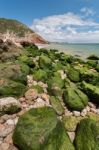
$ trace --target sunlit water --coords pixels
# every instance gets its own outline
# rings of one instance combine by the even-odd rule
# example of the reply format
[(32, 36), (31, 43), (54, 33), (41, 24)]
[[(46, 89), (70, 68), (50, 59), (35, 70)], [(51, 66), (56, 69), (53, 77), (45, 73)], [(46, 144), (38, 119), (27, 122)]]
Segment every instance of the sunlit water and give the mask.
[(99, 56), (99, 44), (66, 44), (68, 43), (64, 44), (66, 43), (60, 44), (53, 43), (45, 46), (45, 47), (49, 49), (57, 49), (61, 51), (64, 51), (65, 53), (75, 55), (80, 56), (84, 58), (88, 57), (89, 55), (94, 54), (98, 56)]

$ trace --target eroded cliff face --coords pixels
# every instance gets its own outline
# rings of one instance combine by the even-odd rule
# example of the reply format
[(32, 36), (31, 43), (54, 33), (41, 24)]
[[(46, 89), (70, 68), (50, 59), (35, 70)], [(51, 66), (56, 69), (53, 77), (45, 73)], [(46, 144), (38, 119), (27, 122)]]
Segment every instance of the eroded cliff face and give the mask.
[(22, 41), (27, 41), (31, 43), (38, 44), (45, 44), (48, 42), (42, 38), (42, 37), (37, 34), (32, 30), (28, 27), (20, 22), (16, 20), (7, 19), (3, 18), (1, 18), (0, 21), (0, 39), (3, 39), (5, 42), (8, 38), (9, 39), (15, 43), (20, 43)]

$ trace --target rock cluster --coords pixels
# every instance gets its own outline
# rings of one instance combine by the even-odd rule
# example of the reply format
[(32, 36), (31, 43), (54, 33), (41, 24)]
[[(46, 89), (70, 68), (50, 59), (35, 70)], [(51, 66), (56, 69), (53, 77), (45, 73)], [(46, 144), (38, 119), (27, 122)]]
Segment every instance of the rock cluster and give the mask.
[[(99, 77), (98, 64), (96, 61), (92, 63), (86, 62), (82, 60), (75, 57), (60, 53), (56, 50), (39, 49), (33, 45), (34, 46), (24, 48), (24, 53), (22, 53), (14, 59), (6, 60), (0, 64), (0, 124), (0, 146), (1, 150), (18, 150), (17, 146), (22, 150), (33, 149), (38, 150), (42, 149), (55, 150), (59, 149), (60, 150), (66, 149), (69, 150), (82, 150), (99, 149), (98, 139), (99, 105)], [(85, 135), (87, 143), (95, 143), (91, 145), (84, 145), (84, 139)], [(98, 138), (93, 139), (94, 136)], [(95, 130), (92, 130), (94, 126)], [(90, 134), (90, 137), (86, 136)]]

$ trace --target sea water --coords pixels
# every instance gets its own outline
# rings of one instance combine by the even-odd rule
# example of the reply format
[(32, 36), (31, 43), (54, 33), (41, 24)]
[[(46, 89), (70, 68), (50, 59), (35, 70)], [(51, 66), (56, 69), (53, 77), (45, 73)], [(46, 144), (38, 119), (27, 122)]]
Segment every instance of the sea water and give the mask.
[(86, 58), (90, 55), (94, 55), (92, 54), (99, 56), (99, 44), (90, 44), (92, 43), (88, 44), (75, 44), (61, 43), (62, 44), (56, 43), (52, 43), (48, 45), (47, 44), (46, 48), (51, 49), (57, 49), (66, 53), (69, 54), (84, 57), (82, 58)]

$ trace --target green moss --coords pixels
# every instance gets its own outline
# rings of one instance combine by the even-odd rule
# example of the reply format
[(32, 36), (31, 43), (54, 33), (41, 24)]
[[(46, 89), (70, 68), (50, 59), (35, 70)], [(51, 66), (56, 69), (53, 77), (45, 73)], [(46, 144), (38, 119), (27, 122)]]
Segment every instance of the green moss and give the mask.
[(99, 148), (99, 122), (96, 122), (90, 119), (85, 119), (81, 121), (77, 128), (75, 141), (76, 149), (79, 150), (98, 150)]
[(80, 80), (80, 76), (79, 72), (75, 69), (73, 68), (69, 68), (68, 71), (68, 77), (71, 81), (75, 82), (79, 82)]
[(54, 73), (52, 77), (47, 81), (48, 85), (48, 90), (50, 94), (51, 95), (59, 97), (63, 96), (62, 95), (62, 89), (64, 86), (64, 80), (62, 80), (60, 76), (57, 72), (55, 73)]
[(80, 86), (81, 86), (81, 87), (86, 94), (87, 94), (91, 101), (93, 101), (95, 103), (99, 104), (99, 87), (97, 86), (95, 86), (91, 84), (87, 83), (83, 81)]
[(0, 81), (1, 81), (0, 84), (0, 96), (22, 96), (26, 89), (25, 85), (21, 83), (17, 82), (7, 79), (1, 78)]
[(52, 61), (51, 60), (48, 56), (44, 55), (41, 55), (39, 59), (39, 64), (40, 68), (51, 68)]
[(64, 113), (64, 109), (60, 100), (57, 98), (53, 96), (50, 97), (50, 102), (53, 108), (57, 113), (58, 115), (62, 115)]
[(73, 110), (81, 110), (86, 106), (88, 102), (88, 98), (87, 95), (86, 95), (75, 86), (67, 86), (67, 88), (65, 89), (63, 94), (64, 102), (67, 106)]
[(95, 121), (99, 121), (99, 115), (92, 112), (88, 112), (87, 115), (87, 117)]
[(33, 73), (33, 76), (34, 80), (39, 81), (41, 81), (46, 82), (47, 78), (47, 73), (42, 69), (40, 69), (36, 71)]
[(13, 139), (14, 144), (18, 146), (20, 149), (25, 150), (60, 150), (64, 150), (65, 148), (68, 150), (74, 150), (74, 148), (67, 134), (66, 133), (64, 128), (59, 120), (58, 120), (56, 115), (52, 108), (48, 107), (42, 107), (44, 108), (40, 108), (32, 109), (27, 112), (22, 116), (20, 117), (17, 125), (14, 132)]
[(38, 85), (35, 85), (30, 88), (36, 89), (39, 94), (44, 92), (43, 88), (42, 87)]
[(62, 121), (66, 130), (66, 131), (70, 132), (74, 132), (76, 129), (77, 125), (80, 121), (82, 118), (82, 117), (68, 116), (64, 116), (62, 119)]

